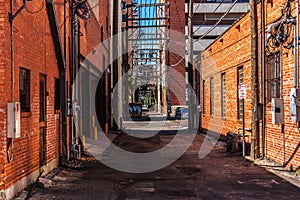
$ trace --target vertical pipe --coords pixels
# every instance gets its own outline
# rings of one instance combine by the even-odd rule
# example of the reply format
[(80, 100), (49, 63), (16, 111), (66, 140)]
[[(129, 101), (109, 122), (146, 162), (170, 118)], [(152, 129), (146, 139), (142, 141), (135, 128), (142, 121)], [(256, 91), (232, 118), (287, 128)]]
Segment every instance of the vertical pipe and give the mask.
[(245, 118), (244, 105), (244, 101), (246, 100), (242, 99), (242, 140), (243, 138), (242, 145), (243, 157), (245, 157)]
[[(14, 97), (15, 89), (14, 91), (15, 77), (14, 69), (15, 71), (14, 58), (14, 50), (13, 27), (13, 20), (11, 20), (10, 27), (10, 36), (11, 54), (11, 80), (12, 78), (11, 85), (11, 91), (12, 89), (11, 96), (11, 102), (15, 103), (14, 102), (15, 100)], [(9, 148), (10, 144), (13, 153), (13, 140), (11, 137), (10, 141), (10, 143), (8, 139), (7, 146), (7, 151)], [(11, 0), (10, 3), (10, 11), (12, 15), (13, 13), (13, 0)], [(8, 153), (8, 151), (7, 152), (8, 163), (11, 163), (12, 159), (12, 157), (9, 158)]]
[(193, 14), (193, 0), (189, 0), (188, 19), (188, 53), (187, 70), (186, 68), (188, 78), (186, 87), (189, 91), (187, 95), (188, 95), (188, 104), (189, 110), (188, 115), (189, 113), (188, 122), (188, 126), (189, 130), (192, 130), (194, 127), (194, 119), (193, 98), (192, 92), (193, 88), (193, 24), (192, 20)]
[[(76, 56), (78, 56), (76, 46), (78, 34), (78, 27), (77, 29), (78, 24), (77, 17), (75, 11), (76, 8), (75, 3), (73, 0), (71, 3), (71, 14), (72, 14), (71, 19), (71, 23), (72, 43), (72, 58), (71, 77), (71, 84), (74, 85), (75, 83), (76, 71), (77, 65), (77, 61)], [(73, 87), (72, 88), (70, 91), (71, 99), (72, 99), (71, 102), (73, 108), (77, 106), (76, 91), (77, 88)], [(76, 113), (72, 113), (70, 126), (71, 128), (71, 147), (73, 147), (74, 141), (74, 129), (73, 125), (74, 115)], [(74, 108), (73, 111), (75, 110)]]
[(266, 83), (265, 85), (266, 80), (265, 61), (265, 12), (264, 8), (265, 6), (264, 1), (266, 0), (262, 0), (261, 3), (261, 59), (262, 77), (262, 158), (266, 157), (265, 156), (265, 133), (266, 123), (265, 125), (266, 120), (265, 115), (266, 110), (265, 106), (266, 102)]
[(296, 0), (296, 16), (295, 33), (295, 38), (294, 43), (295, 41), (294, 48), (294, 87), (297, 88), (299, 87), (299, 80), (298, 63), (298, 57), (299, 41), (299, 37), (298, 39), (299, 31), (299, 0)]
[[(283, 80), (282, 75), (282, 62), (283, 64), (282, 57), (282, 44), (280, 44), (279, 63), (279, 67), (280, 83), (280, 96), (281, 100), (283, 98), (282, 91), (283, 88), (282, 87)], [(285, 139), (284, 128), (284, 124), (281, 124), (282, 142), (283, 140), (283, 166), (285, 163)]]
[(251, 91), (252, 107), (251, 130), (252, 128), (251, 137), (251, 159), (255, 159), (258, 158), (259, 154), (259, 124), (257, 118), (257, 111), (259, 99), (258, 77), (258, 39), (257, 35), (258, 31), (257, 26), (257, 1), (255, 0), (250, 0), (250, 7), (251, 29)]
[(171, 111), (171, 107), (170, 90), (170, 3), (168, 6), (168, 23), (167, 40), (167, 115), (169, 119)]
[(121, 3), (120, 1), (116, 1), (116, 4), (118, 12), (118, 18), (117, 22), (120, 22), (117, 24), (118, 41), (117, 39), (118, 49), (118, 59), (117, 78), (117, 95), (118, 96), (113, 98), (117, 98), (117, 118), (116, 116), (117, 125), (119, 125), (119, 129), (122, 128), (122, 124), (123, 108), (123, 89), (122, 84), (118, 83), (119, 79), (122, 79), (123, 74), (122, 71), (122, 67), (123, 57), (120, 55), (123, 55), (123, 43), (122, 24), (121, 26), (122, 18), (122, 12), (120, 4)]
[(279, 92), (280, 94), (280, 98), (283, 98), (282, 91), (282, 85), (283, 81), (282, 76), (282, 44), (280, 44), (279, 59), (279, 73), (278, 71), (280, 79), (280, 84), (279, 82), (280, 86), (280, 90)]
[[(10, 41), (11, 47), (11, 80), (12, 78), (11, 85), (11, 91), (12, 89), (11, 97), (11, 101), (14, 102), (14, 80), (15, 82), (14, 74), (15, 76), (14, 69), (14, 40), (13, 35), (14, 37), (13, 32), (13, 20), (11, 20), (10, 27), (10, 35), (11, 39), (10, 37), (11, 43)], [(13, 13), (13, 0), (9, 1), (11, 2), (10, 9), (11, 9), (10, 11), (12, 15)]]

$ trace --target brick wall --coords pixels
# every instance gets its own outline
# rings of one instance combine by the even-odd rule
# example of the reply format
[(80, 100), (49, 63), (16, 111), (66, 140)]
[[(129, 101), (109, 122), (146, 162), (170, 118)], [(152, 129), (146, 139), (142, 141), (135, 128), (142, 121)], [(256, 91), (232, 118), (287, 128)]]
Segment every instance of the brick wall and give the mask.
[[(99, 71), (104, 72), (109, 64), (109, 41), (107, 41), (110, 35), (109, 6), (109, 2), (103, 0), (99, 2), (99, 16), (97, 16), (92, 11), (89, 19), (85, 20), (80, 19), (80, 32), (83, 34), (80, 37), (80, 54), (87, 60), (95, 66)], [(109, 120), (109, 115), (110, 87), (108, 87), (110, 84), (110, 73), (104, 73), (100, 75), (103, 77), (96, 77), (103, 79), (103, 87), (100, 87), (101, 98), (101, 103), (97, 114), (95, 108), (91, 108), (91, 115), (96, 116), (98, 113), (99, 119), (98, 117), (99, 122), (104, 132), (104, 126)], [(89, 100), (94, 101), (94, 98)], [(105, 96), (105, 98), (102, 97)]]
[[(46, 145), (46, 159), (48, 163), (58, 157), (58, 145), (59, 133), (57, 130), (58, 125), (54, 112), (54, 78), (59, 78), (53, 43), (45, 7), (42, 10), (34, 15), (24, 9), (14, 20), (14, 42), (15, 64), (15, 101), (19, 101), (20, 97), (19, 90), (19, 68), (22, 67), (30, 70), (30, 112), (21, 112), (21, 138), (13, 139), (13, 159), (11, 163), (6, 162), (6, 188), (22, 178), (28, 175), (39, 168), (40, 155), (39, 154), (40, 149), (39, 111), (39, 79), (40, 74), (46, 74), (46, 89), (50, 95), (46, 97), (47, 132), (46, 135), (47, 140)], [(44, 5), (39, 2), (28, 2), (27, 9), (30, 11), (36, 11)], [(11, 77), (7, 75), (6, 89), (11, 87)], [(5, 103), (11, 102), (11, 98), (7, 98)], [(6, 68), (9, 73), (10, 65), (7, 65)], [(14, 8), (18, 8), (18, 4), (14, 3)], [(11, 95), (11, 90), (7, 89), (7, 93)], [(7, 20), (6, 22), (7, 27), (9, 27)], [(9, 33), (9, 28), (7, 28), (7, 33)]]
[[(238, 118), (238, 104), (237, 75), (238, 67), (243, 67), (244, 71), (244, 82), (247, 86), (247, 98), (245, 101), (245, 124), (246, 128), (251, 128), (251, 117), (252, 113), (251, 102), (251, 88), (250, 45), (250, 19), (248, 13), (204, 51), (202, 55), (202, 78), (205, 82), (204, 95), (205, 99), (205, 103), (202, 116), (203, 120), (203, 128), (207, 130), (211, 130), (222, 133), (224, 136), (228, 131), (237, 132), (237, 128), (242, 126), (242, 122)], [(289, 102), (290, 89), (293, 88), (294, 80), (293, 76), (294, 70), (293, 59), (294, 61), (293, 49), (288, 50), (284, 48), (283, 55), (283, 91), (285, 122), (285, 130), (283, 135), (281, 132), (281, 125), (272, 125), (271, 116), (271, 103), (268, 102), (266, 108), (266, 151), (267, 157), (275, 160), (280, 163), (291, 159), (288, 165), (292, 164), (295, 168), (299, 167), (300, 159), (300, 150), (296, 148), (300, 140), (300, 135), (295, 123), (292, 122), (289, 108), (290, 100)], [(266, 4), (267, 24), (276, 20), (281, 15), (280, 7), (286, 1), (274, 1), (274, 5)], [(226, 73), (226, 118), (221, 118), (221, 74)], [(214, 115), (210, 117), (210, 91), (209, 87), (210, 81), (210, 77), (214, 77), (214, 92), (215, 90), (214, 99)], [(258, 25), (260, 28), (260, 20), (258, 20)], [(260, 19), (259, 12), (258, 13), (258, 19)], [(261, 9), (258, 5), (258, 11)], [(285, 146), (282, 145), (285, 140)], [(293, 2), (291, 7), (294, 8)]]
[[(10, 36), (10, 26), (7, 13), (10, 11), (10, 5), (8, 1), (0, 0), (0, 91), (2, 94), (0, 97), (0, 190), (7, 189), (13, 184), (40, 168), (40, 125), (39, 121), (40, 93), (39, 95), (40, 87), (39, 83), (40, 77), (40, 73), (46, 75), (46, 89), (47, 93), (46, 102), (46, 164), (48, 164), (59, 157), (59, 147), (61, 143), (59, 133), (59, 112), (54, 110), (55, 88), (55, 78), (59, 78), (59, 72), (56, 59), (55, 51), (46, 9), (45, 1), (28, 1), (26, 8), (14, 19), (14, 29), (13, 40), (14, 48), (15, 82), (14, 87), (15, 93), (14, 97), (16, 102), (20, 100), (19, 87), (19, 71), (20, 67), (30, 70), (30, 112), (21, 112), (21, 137), (17, 139), (13, 139), (13, 160), (9, 164), (6, 155), (7, 144), (6, 133), (6, 109), (7, 103), (12, 101), (11, 96), (12, 92), (11, 85)], [(99, 12), (99, 23), (93, 14), (90, 21), (82, 22), (83, 32), (82, 42), (83, 44), (82, 55), (87, 55), (94, 47), (100, 43), (101, 38), (105, 39), (109, 37), (110, 31), (108, 14), (109, 10), (109, 2), (103, 0), (99, 2), (99, 10), (105, 12)], [(63, 1), (56, 1), (55, 7), (59, 25), (62, 43), (64, 44), (64, 33), (63, 29), (64, 13)], [(66, 20), (67, 29), (66, 58), (66, 69), (70, 68), (68, 65), (70, 56), (68, 39), (70, 36), (70, 21)], [(14, 13), (21, 5), (21, 3), (14, 1)], [(67, 129), (68, 133), (70, 129), (68, 120)], [(67, 77), (69, 83), (69, 74), (67, 69)], [(69, 6), (67, 3), (67, 14), (69, 10)], [(101, 25), (104, 29), (101, 33)]]
[(5, 165), (5, 147), (6, 139), (4, 130), (6, 129), (6, 116), (5, 109), (6, 105), (5, 100), (5, 86), (6, 64), (6, 59), (5, 54), (6, 56), (7, 51), (5, 47), (6, 43), (6, 35), (5, 31), (6, 29), (5, 24), (6, 16), (6, 11), (4, 3), (4, 0), (0, 0), (0, 92), (4, 95), (0, 95), (0, 190), (4, 189), (5, 185), (4, 180), (5, 173), (4, 169)]
[(185, 59), (181, 60), (185, 53), (185, 0), (170, 0), (170, 19), (171, 39), (170, 52), (171, 50), (170, 61), (171, 65), (177, 65), (171, 67), (170, 80), (170, 86), (171, 94), (170, 96), (172, 105), (178, 105), (186, 103), (185, 98), (185, 90), (186, 86), (185, 77)]

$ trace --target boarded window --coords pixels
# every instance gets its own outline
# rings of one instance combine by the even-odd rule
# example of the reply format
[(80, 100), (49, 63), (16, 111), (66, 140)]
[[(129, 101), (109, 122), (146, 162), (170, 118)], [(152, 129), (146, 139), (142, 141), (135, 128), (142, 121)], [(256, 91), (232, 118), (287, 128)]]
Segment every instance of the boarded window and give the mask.
[(54, 93), (55, 95), (54, 99), (55, 97), (54, 102), (54, 108), (55, 110), (59, 110), (60, 108), (60, 80), (56, 78), (55, 79), (55, 87), (54, 91), (55, 89)]
[(20, 96), (21, 111), (24, 112), (29, 112), (30, 110), (30, 70), (24, 68), (20, 68), (19, 80)]

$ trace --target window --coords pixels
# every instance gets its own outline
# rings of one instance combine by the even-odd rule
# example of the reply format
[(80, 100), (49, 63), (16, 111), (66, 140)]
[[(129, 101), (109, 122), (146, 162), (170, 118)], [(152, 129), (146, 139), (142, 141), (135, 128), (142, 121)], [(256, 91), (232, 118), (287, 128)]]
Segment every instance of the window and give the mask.
[[(238, 70), (238, 85), (243, 84), (244, 84), (244, 74), (243, 67), (239, 67)], [(238, 119), (242, 119), (242, 114), (243, 116), (242, 109), (243, 109), (242, 104), (242, 100), (238, 99), (238, 115)], [(238, 92), (238, 87), (237, 90)], [(237, 97), (238, 98), (238, 94)]]
[(214, 114), (214, 81), (212, 76), (210, 79), (210, 113), (212, 117)]
[(54, 91), (55, 89), (54, 94), (55, 94), (54, 101), (54, 108), (55, 110), (59, 110), (60, 108), (60, 80), (57, 78), (55, 78), (55, 86)]
[(20, 68), (19, 81), (20, 97), (21, 111), (24, 112), (29, 112), (30, 110), (30, 70), (22, 68)]
[(281, 72), (280, 65), (280, 57), (278, 53), (277, 54), (273, 54), (267, 57), (267, 77), (268, 85), (267, 83), (268, 90), (267, 88), (268, 96), (268, 101), (271, 101), (272, 98), (280, 98), (281, 96), (280, 92), (281, 92), (280, 73)]
[(226, 116), (226, 81), (225, 83), (226, 79), (225, 73), (224, 73), (222, 74), (221, 75), (221, 115), (224, 119)]

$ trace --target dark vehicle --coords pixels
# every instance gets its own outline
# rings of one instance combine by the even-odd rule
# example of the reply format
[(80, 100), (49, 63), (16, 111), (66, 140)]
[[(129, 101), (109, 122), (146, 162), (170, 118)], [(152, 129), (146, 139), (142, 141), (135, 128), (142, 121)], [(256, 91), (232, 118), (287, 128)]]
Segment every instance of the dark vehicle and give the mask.
[(175, 111), (175, 117), (178, 119), (184, 119), (188, 117), (188, 108), (182, 107), (177, 107)]

